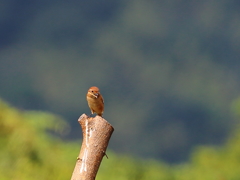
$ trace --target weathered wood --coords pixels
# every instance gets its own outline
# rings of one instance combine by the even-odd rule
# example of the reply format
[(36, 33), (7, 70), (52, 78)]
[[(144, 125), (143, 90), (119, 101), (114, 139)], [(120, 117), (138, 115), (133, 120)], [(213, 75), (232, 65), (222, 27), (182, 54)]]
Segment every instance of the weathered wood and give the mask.
[(83, 139), (81, 148), (72, 176), (71, 180), (95, 180), (99, 167), (103, 157), (106, 155), (106, 150), (111, 136), (114, 130), (114, 128), (103, 118), (99, 116), (93, 117), (95, 118), (89, 117), (85, 114), (84, 114), (79, 117), (78, 121), (80, 124), (82, 128), (83, 135)]

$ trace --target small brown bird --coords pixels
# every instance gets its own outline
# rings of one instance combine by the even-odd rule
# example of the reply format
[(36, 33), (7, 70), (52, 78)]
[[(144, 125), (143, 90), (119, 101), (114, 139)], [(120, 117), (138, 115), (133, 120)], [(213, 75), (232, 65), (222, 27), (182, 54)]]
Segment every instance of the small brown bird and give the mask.
[(96, 113), (97, 115), (101, 116), (103, 115), (104, 107), (104, 101), (102, 96), (99, 91), (99, 88), (94, 86), (92, 87), (90, 87), (87, 93), (86, 97), (88, 104), (88, 105), (90, 109), (92, 114)]

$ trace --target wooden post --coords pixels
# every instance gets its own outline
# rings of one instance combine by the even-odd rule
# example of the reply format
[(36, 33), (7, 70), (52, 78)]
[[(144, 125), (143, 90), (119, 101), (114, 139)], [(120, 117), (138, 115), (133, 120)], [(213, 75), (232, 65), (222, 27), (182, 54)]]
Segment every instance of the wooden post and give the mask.
[(85, 114), (84, 114), (79, 117), (78, 121), (80, 124), (82, 129), (83, 135), (82, 147), (81, 148), (72, 176), (71, 180), (95, 180), (96, 175), (103, 157), (106, 155), (106, 150), (111, 136), (114, 130), (114, 128), (104, 119), (100, 116), (97, 116), (93, 118), (89, 117)]

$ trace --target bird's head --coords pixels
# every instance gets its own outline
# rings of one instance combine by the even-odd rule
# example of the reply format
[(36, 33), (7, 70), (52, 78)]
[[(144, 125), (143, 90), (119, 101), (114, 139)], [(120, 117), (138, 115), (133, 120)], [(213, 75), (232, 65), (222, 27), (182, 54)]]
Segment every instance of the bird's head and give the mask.
[(92, 87), (90, 87), (88, 91), (88, 94), (94, 96), (96, 98), (99, 96), (100, 92), (99, 93), (99, 88), (94, 86)]

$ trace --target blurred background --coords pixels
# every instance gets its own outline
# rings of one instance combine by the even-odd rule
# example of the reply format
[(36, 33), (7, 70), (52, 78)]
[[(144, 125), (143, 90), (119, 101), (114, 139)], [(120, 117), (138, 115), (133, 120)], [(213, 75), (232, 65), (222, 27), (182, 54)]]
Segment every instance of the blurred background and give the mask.
[(67, 142), (81, 139), (81, 130), (77, 120), (82, 113), (90, 114), (85, 97), (89, 87), (98, 85), (105, 100), (105, 107), (104, 118), (110, 122), (115, 129), (108, 148), (113, 152), (137, 157), (161, 160), (168, 163), (181, 163), (187, 161), (193, 148), (200, 145), (223, 145), (237, 123), (231, 112), (231, 104), (239, 96), (240, 82), (239, 62), (240, 52), (240, 2), (235, 0), (226, 0), (218, 1), (214, 0), (192, 1), (121, 0), (117, 1), (104, 0), (80, 1), (76, 0), (64, 1), (58, 1), (0, 0), (0, 97), (20, 110), (35, 110), (51, 112), (60, 116), (68, 122), (71, 128), (68, 134), (60, 137)]

